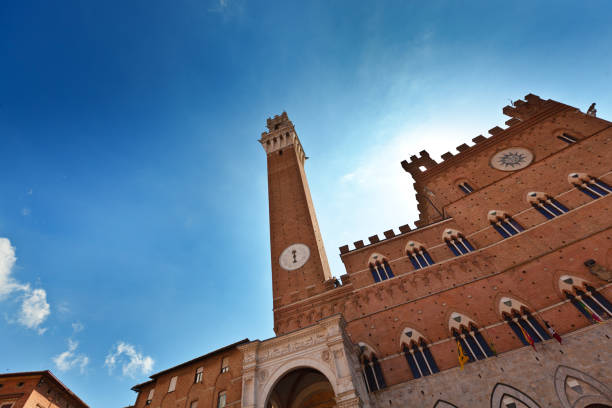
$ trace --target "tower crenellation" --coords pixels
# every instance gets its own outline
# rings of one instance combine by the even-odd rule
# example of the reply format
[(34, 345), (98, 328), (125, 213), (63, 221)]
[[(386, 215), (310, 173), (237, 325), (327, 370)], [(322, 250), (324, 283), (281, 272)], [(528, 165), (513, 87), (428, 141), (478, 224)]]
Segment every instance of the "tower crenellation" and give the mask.
[(267, 119), (268, 132), (263, 132), (259, 141), (266, 152), (269, 153), (281, 150), (288, 146), (294, 145), (298, 154), (298, 157), (303, 164), (306, 158), (305, 153), (295, 131), (294, 125), (288, 117), (287, 113), (283, 112), (281, 115), (277, 115), (272, 118)]

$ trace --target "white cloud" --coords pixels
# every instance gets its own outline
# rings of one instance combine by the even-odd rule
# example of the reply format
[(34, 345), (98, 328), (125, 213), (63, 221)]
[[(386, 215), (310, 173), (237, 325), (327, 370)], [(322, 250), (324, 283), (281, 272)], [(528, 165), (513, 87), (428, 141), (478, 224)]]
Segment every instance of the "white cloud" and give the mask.
[(38, 330), (39, 334), (43, 334), (47, 329), (38, 328), (50, 314), (50, 307), (46, 300), (46, 292), (42, 289), (28, 290), (24, 296), (18, 320), (21, 324), (29, 328)]
[(136, 351), (133, 345), (123, 342), (119, 342), (114, 348), (106, 357), (104, 365), (109, 368), (109, 373), (113, 372), (114, 368), (119, 364), (122, 368), (122, 375), (134, 378), (137, 374), (145, 375), (150, 373), (153, 369), (154, 361), (150, 356), (146, 356)]
[(29, 288), (29, 286), (20, 284), (11, 277), (12, 269), (16, 261), (15, 251), (8, 239), (4, 238), (0, 238), (0, 300), (2, 300), (14, 291), (21, 290), (25, 290)]
[(31, 209), (27, 208), (23, 208), (21, 211), (21, 213), (23, 216), (27, 216), (31, 214)]
[(67, 371), (75, 367), (79, 367), (80, 372), (84, 374), (85, 369), (89, 362), (89, 358), (83, 354), (77, 354), (76, 351), (79, 343), (68, 338), (68, 350), (56, 356), (52, 359), (57, 369), (62, 372)]
[(77, 333), (83, 330), (84, 329), (84, 325), (83, 324), (79, 322), (74, 322), (76, 323), (72, 323), (72, 328), (74, 333)]
[(21, 324), (30, 329), (36, 330), (39, 334), (43, 334), (47, 329), (40, 327), (50, 314), (50, 308), (46, 298), (46, 291), (43, 289), (32, 289), (29, 283), (24, 284), (17, 281), (11, 276), (16, 260), (15, 249), (7, 238), (0, 238), (0, 300), (4, 300), (14, 293), (19, 293), (22, 300), (22, 304), (16, 321)]

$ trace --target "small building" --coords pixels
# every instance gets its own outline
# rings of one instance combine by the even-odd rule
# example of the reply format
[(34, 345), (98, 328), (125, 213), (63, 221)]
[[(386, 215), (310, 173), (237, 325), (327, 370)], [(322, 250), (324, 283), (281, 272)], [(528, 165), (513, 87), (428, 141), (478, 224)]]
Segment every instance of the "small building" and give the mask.
[(43, 371), (21, 372), (14, 373), (0, 374), (0, 408), (90, 408), (83, 401), (48, 370)]
[(230, 405), (240, 405), (242, 382), (242, 353), (237, 347), (250, 342), (247, 338), (186, 362), (157, 373), (150, 376), (150, 380), (132, 387), (132, 390), (138, 393), (134, 408), (140, 408), (152, 405), (156, 407), (179, 406), (188, 408), (217, 407), (223, 408)]

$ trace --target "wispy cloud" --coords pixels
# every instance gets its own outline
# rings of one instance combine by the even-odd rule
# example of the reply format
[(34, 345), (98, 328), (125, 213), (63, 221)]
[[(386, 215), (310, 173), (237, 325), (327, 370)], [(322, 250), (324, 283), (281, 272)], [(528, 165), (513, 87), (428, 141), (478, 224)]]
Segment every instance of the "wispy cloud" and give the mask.
[(104, 366), (108, 367), (109, 374), (111, 374), (116, 366), (121, 366), (122, 374), (133, 378), (139, 375), (144, 375), (148, 374), (153, 370), (154, 360), (150, 357), (136, 351), (135, 347), (133, 345), (121, 341), (116, 345), (106, 357)]
[(16, 321), (26, 327), (35, 330), (41, 335), (47, 330), (41, 326), (50, 314), (50, 307), (47, 301), (46, 291), (43, 289), (32, 289), (29, 283), (20, 283), (12, 276), (13, 268), (17, 259), (15, 255), (15, 249), (7, 238), (0, 238), (0, 301), (4, 300), (13, 295), (19, 296), (22, 302)]
[(78, 354), (76, 351), (79, 343), (68, 338), (68, 350), (56, 356), (52, 359), (55, 365), (58, 370), (64, 372), (76, 367), (78, 367), (81, 373), (85, 373), (85, 369), (89, 362), (89, 358), (83, 354)]
[(214, 5), (214, 6), (208, 9), (209, 12), (215, 12), (220, 13), (225, 11), (228, 7), (228, 0), (217, 0)]
[(84, 331), (84, 326), (83, 324), (79, 322), (74, 322), (76, 323), (72, 323), (72, 325), (73, 333), (77, 333), (82, 331), (83, 329)]

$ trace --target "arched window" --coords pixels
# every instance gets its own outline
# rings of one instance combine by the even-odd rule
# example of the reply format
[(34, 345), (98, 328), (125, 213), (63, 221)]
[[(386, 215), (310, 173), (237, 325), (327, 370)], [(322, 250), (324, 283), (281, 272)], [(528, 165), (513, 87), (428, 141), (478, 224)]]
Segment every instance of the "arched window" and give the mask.
[(439, 372), (438, 366), (435, 361), (426, 341), (422, 335), (414, 329), (405, 328), (401, 338), (402, 350), (415, 379), (433, 374)]
[(452, 229), (446, 229), (443, 234), (443, 238), (449, 248), (455, 256), (459, 256), (474, 251), (474, 247), (470, 243), (460, 232)]
[(590, 176), (585, 173), (572, 173), (568, 175), (568, 181), (573, 185), (580, 191), (592, 198), (597, 199), (606, 195), (612, 192), (612, 187), (611, 187), (602, 181), (596, 178)]
[(527, 334), (535, 343), (550, 339), (550, 335), (540, 324), (525, 305), (518, 301), (507, 297), (500, 298), (499, 310), (502, 316), (506, 321), (517, 337), (525, 346), (531, 344), (524, 334)]
[(466, 194), (469, 194), (473, 192), (474, 190), (472, 186), (465, 181), (461, 181), (463, 182), (459, 182), (458, 185), (459, 189)]
[(415, 269), (420, 269), (429, 266), (433, 265), (435, 263), (423, 245), (415, 241), (410, 241), (406, 247), (406, 252), (408, 257), (412, 264)]
[(370, 258), (368, 262), (370, 271), (375, 282), (383, 281), (395, 277), (388, 262), (385, 257), (375, 252)]
[(590, 322), (595, 323), (609, 319), (612, 315), (612, 304), (591, 285), (582, 279), (568, 275), (560, 276), (559, 284), (562, 291), (570, 301)]
[(368, 391), (371, 392), (386, 388), (386, 385), (379, 362), (372, 348), (364, 343), (359, 343), (361, 351), (361, 362), (363, 374), (368, 388)]
[(577, 142), (577, 139), (573, 136), (567, 133), (563, 133), (559, 135), (557, 135), (557, 137), (558, 139), (563, 141), (569, 144), (572, 144)]
[(505, 239), (524, 231), (524, 228), (510, 216), (506, 213), (502, 211), (498, 210), (491, 210), (488, 214), (488, 219), (491, 224), (496, 231)]
[(527, 200), (534, 208), (548, 219), (551, 219), (561, 215), (569, 211), (568, 208), (551, 196), (542, 192), (529, 192), (527, 195)]
[(494, 355), (490, 347), (478, 329), (477, 325), (469, 318), (459, 313), (453, 312), (450, 317), (449, 322), (449, 328), (455, 340), (459, 342), (470, 362), (477, 360), (475, 359), (481, 360)]

